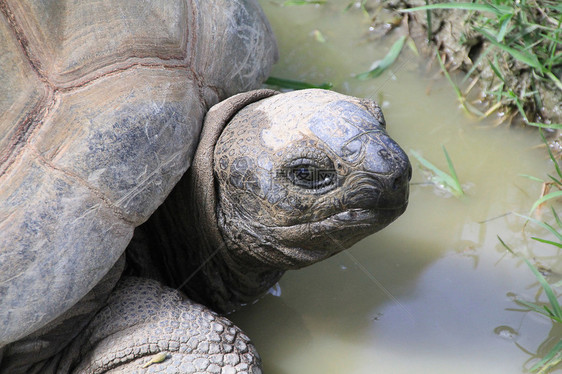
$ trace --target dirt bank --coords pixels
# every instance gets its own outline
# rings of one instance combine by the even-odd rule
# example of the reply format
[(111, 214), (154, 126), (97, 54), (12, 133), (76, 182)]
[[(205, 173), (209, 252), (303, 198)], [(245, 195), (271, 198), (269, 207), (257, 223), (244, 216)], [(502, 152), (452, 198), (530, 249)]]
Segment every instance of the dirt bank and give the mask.
[[(432, 63), (437, 64), (435, 51), (438, 50), (448, 71), (456, 71), (468, 76), (460, 88), (466, 95), (466, 104), (478, 115), (484, 114), (497, 119), (498, 123), (520, 124), (526, 122), (533, 122), (545, 124), (562, 124), (562, 90), (550, 79), (495, 45), (487, 38), (474, 29), (482, 23), (482, 13), (473, 11), (436, 9), (431, 10), (430, 25), (428, 26), (427, 10), (401, 14), (400, 10), (426, 5), (425, 0), (391, 0), (368, 2), (364, 4), (373, 16), (374, 31), (384, 27), (388, 29), (398, 25), (413, 38), (419, 51), (428, 57)], [(534, 19), (551, 26), (560, 21), (561, 13), (557, 8), (553, 10), (536, 8), (531, 11), (536, 12)], [(504, 42), (517, 43), (515, 39), (516, 33), (508, 27)], [(386, 15), (390, 12), (393, 25), (383, 25), (389, 21), (381, 21), (381, 7)], [(562, 65), (552, 67), (551, 71), (559, 80), (562, 75)], [(556, 55), (562, 53), (562, 46), (559, 39), (552, 53)], [(541, 27), (536, 27), (528, 33), (541, 32)], [(517, 8), (513, 17), (519, 16)], [(442, 1), (429, 1), (433, 4)], [(525, 113), (526, 121), (521, 112)]]

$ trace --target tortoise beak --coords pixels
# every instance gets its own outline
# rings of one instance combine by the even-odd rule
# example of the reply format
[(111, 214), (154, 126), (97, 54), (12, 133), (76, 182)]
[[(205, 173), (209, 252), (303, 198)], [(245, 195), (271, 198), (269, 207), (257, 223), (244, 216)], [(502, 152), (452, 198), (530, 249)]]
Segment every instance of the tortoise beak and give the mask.
[(343, 206), (348, 209), (357, 208), (376, 211), (382, 210), (397, 211), (401, 211), (397, 214), (403, 213), (407, 206), (409, 194), (409, 181), (411, 177), (411, 168), (408, 164), (408, 169), (402, 174), (396, 176), (392, 175), (380, 175), (368, 173), (358, 173), (349, 177), (347, 184), (351, 187), (344, 193)]
[(409, 184), (412, 174), (412, 169), (408, 158), (404, 151), (389, 137), (385, 135), (376, 142), (377, 151), (366, 153), (359, 170), (351, 173), (345, 182), (345, 190), (342, 201), (343, 209), (361, 209), (378, 212), (383, 215), (388, 214), (392, 221), (405, 211), (408, 202), (409, 192)]

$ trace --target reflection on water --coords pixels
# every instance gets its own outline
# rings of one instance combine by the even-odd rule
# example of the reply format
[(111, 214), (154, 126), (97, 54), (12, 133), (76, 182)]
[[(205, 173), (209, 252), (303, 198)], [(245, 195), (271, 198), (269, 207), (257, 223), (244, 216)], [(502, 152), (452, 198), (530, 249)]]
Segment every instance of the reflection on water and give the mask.
[(309, 268), (288, 273), (281, 281), (281, 297), (269, 296), (231, 317), (253, 338), (262, 356), (265, 372), (272, 374), (327, 373), (522, 373), (536, 361), (535, 352), (544, 355), (562, 335), (562, 330), (541, 316), (520, 311), (514, 297), (535, 301), (539, 287), (526, 265), (506, 252), (497, 239), (498, 234), (517, 251), (532, 255), (554, 273), (562, 273), (562, 265), (557, 250), (529, 239), (534, 235), (546, 235), (529, 223), (523, 233), (523, 220), (509, 212), (526, 213), (540, 192), (540, 184), (520, 176), (526, 174), (544, 178), (551, 167), (539, 148), (540, 138), (533, 131), (498, 129), (469, 119), (459, 110), (453, 90), (445, 81), (431, 81), (413, 52), (404, 51), (394, 69), (374, 81), (358, 82), (351, 74), (366, 71), (373, 61), (383, 57), (393, 40), (392, 35), (386, 46), (369, 42), (365, 36), (369, 26), (367, 18), (357, 10), (343, 12), (347, 1), (321, 6), (280, 7), (269, 0), (261, 0), (279, 40), (281, 59), (273, 72), (275, 76), (316, 82), (333, 81), (338, 92), (377, 99), (385, 112), (389, 132), (407, 151), (414, 150), (445, 170), (446, 164), (440, 145), (446, 145), (462, 183), (469, 186), (466, 197), (457, 199), (435, 191), (426, 181), (415, 160), (409, 208), (406, 213), (388, 228), (362, 241), (350, 250)]

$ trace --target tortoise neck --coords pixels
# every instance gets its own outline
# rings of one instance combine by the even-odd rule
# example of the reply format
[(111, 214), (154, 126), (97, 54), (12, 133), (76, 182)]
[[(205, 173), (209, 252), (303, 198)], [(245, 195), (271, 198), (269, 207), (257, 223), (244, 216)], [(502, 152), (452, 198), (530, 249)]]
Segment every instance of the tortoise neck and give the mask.
[(188, 172), (173, 190), (168, 198), (146, 223), (136, 229), (134, 240), (127, 250), (128, 274), (144, 276), (159, 280), (166, 285), (181, 290), (191, 299), (207, 306), (218, 312), (228, 313), (263, 296), (283, 276), (283, 271), (259, 262), (247, 254), (248, 249), (239, 244), (225, 243), (217, 222), (215, 210), (209, 207), (204, 201), (195, 197), (202, 188), (192, 185), (198, 181)]
[[(207, 112), (198, 147), (190, 169), (183, 179), (186, 187), (178, 186), (173, 190), (190, 196), (182, 205), (190, 207), (185, 213), (190, 215), (189, 222), (183, 225), (184, 229), (192, 230), (194, 239), (190, 243), (198, 243), (198, 248), (193, 248), (190, 252), (190, 256), (203, 256), (194, 261), (189, 260), (189, 265), (198, 264), (198, 268), (189, 274), (195, 286), (191, 291), (195, 294), (199, 288), (203, 289), (208, 288), (204, 294), (196, 297), (217, 310), (230, 311), (261, 296), (280, 279), (283, 272), (253, 259), (247, 247), (253, 243), (237, 240), (225, 242), (223, 234), (227, 229), (218, 221), (219, 201), (214, 172), (214, 152), (217, 141), (232, 117), (245, 106), (256, 101), (275, 95), (276, 91), (266, 90), (256, 90), (234, 96), (216, 105)], [(177, 198), (167, 199), (177, 204)], [(189, 288), (190, 280), (183, 288)]]

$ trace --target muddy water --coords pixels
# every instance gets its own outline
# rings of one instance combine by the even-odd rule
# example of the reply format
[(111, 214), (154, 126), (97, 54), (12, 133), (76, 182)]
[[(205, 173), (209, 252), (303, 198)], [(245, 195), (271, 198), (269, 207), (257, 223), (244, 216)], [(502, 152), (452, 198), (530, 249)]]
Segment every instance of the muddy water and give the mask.
[[(393, 70), (372, 81), (358, 82), (351, 74), (366, 71), (373, 61), (383, 57), (390, 45), (367, 41), (368, 19), (358, 10), (343, 12), (347, 1), (331, 1), (335, 5), (280, 7), (268, 0), (262, 2), (278, 37), (281, 59), (273, 72), (275, 76), (317, 82), (332, 81), (337, 91), (357, 96), (374, 98), (382, 104), (390, 133), (409, 154), (413, 149), (445, 170), (446, 165), (441, 146), (446, 146), (468, 195), (459, 200), (428, 184), (426, 176), (411, 156), (414, 169), (409, 207), (406, 213), (388, 228), (362, 241), (350, 250), (309, 268), (287, 273), (280, 283), (281, 296), (270, 295), (231, 317), (252, 337), (262, 356), (266, 372), (271, 374), (328, 373), (523, 373), (537, 360), (535, 354), (545, 354), (562, 335), (562, 330), (541, 316), (521, 311), (513, 298), (535, 300), (539, 287), (526, 265), (505, 251), (496, 238), (498, 234), (517, 251), (534, 258), (537, 263), (551, 270), (551, 281), (562, 272), (562, 262), (553, 248), (530, 240), (531, 235), (547, 235), (531, 224), (522, 232), (524, 221), (510, 212), (526, 213), (540, 192), (540, 184), (520, 176), (526, 174), (544, 178), (553, 171), (542, 150), (533, 148), (541, 143), (535, 132), (492, 127), (487, 123), (469, 119), (459, 110), (453, 89), (443, 80), (435, 81), (422, 69), (423, 62), (406, 49)], [(317, 29), (326, 41), (320, 42)], [(390, 43), (399, 36), (391, 35)]]

